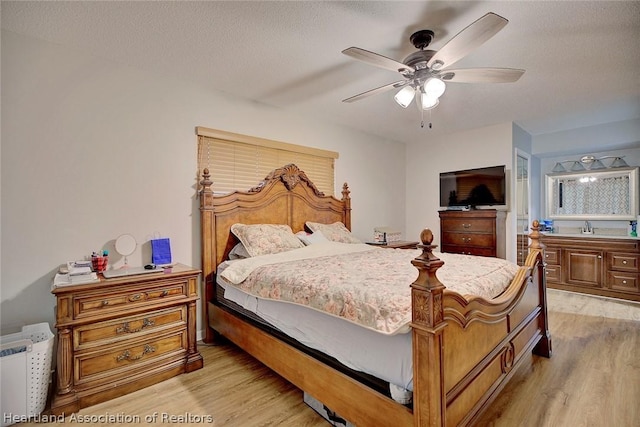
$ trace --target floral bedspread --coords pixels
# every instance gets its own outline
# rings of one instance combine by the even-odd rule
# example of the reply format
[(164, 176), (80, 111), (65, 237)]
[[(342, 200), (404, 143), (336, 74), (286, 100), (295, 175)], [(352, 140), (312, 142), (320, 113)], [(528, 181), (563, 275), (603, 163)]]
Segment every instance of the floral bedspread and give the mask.
[[(411, 298), (410, 285), (417, 277), (418, 271), (410, 262), (420, 254), (420, 250), (383, 249), (361, 244), (348, 244), (328, 242), (281, 253), (237, 260), (221, 267), (220, 273), (227, 285), (232, 285), (256, 297), (300, 304), (340, 317), (381, 333), (390, 335), (408, 332), (411, 319)], [(438, 278), (447, 288), (467, 296), (475, 295), (490, 299), (500, 294), (508, 285), (518, 269), (517, 265), (501, 259), (442, 253), (436, 253), (446, 263), (437, 272)]]

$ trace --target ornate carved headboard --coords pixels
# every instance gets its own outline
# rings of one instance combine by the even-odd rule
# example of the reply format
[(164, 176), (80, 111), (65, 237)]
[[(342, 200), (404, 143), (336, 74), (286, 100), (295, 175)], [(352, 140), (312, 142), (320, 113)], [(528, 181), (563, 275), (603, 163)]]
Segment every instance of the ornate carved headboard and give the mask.
[[(237, 242), (230, 229), (234, 223), (255, 224), (265, 223), (272, 224), (288, 224), (296, 232), (304, 229), (306, 221), (329, 223), (341, 221), (351, 230), (351, 219), (350, 192), (346, 183), (343, 187), (341, 200), (323, 194), (295, 164), (289, 164), (273, 171), (257, 186), (246, 192), (237, 191), (226, 195), (216, 196), (211, 189), (212, 183), (208, 169), (204, 170), (200, 193), (201, 228), (202, 242), (202, 264), (206, 293), (209, 293), (217, 266), (228, 258), (228, 254)], [(210, 300), (211, 295), (207, 295), (206, 301)]]

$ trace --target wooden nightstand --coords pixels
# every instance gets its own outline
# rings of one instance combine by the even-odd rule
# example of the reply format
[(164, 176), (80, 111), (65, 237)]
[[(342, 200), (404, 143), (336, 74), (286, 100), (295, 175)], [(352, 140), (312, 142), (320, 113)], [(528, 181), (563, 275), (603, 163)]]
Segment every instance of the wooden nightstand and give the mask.
[(382, 244), (370, 242), (366, 242), (367, 244), (383, 248), (400, 249), (415, 249), (419, 243), (418, 241), (398, 241), (394, 242)]
[(101, 278), (101, 282), (58, 287), (51, 291), (57, 297), (56, 318), (57, 338), (57, 385), (51, 408), (52, 414), (73, 413), (82, 408), (146, 387), (182, 373), (197, 370), (203, 366), (203, 359), (196, 347), (196, 307), (199, 270), (180, 264), (162, 272), (108, 279)]

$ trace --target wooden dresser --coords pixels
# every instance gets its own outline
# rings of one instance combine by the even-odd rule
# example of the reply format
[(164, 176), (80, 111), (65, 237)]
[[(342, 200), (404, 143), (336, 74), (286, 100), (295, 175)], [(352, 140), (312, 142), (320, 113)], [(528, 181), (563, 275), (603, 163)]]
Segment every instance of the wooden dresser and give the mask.
[(506, 212), (502, 211), (480, 209), (482, 210), (458, 211), (440, 211), (441, 249), (443, 252), (460, 253), (474, 255), (506, 258)]
[(640, 301), (640, 240), (624, 238), (605, 238), (557, 235), (550, 234), (543, 237), (542, 241), (545, 245), (546, 276), (548, 287), (552, 288), (631, 300)]
[(198, 278), (200, 271), (179, 264), (163, 272), (100, 280), (96, 283), (57, 287), (51, 291), (57, 297), (56, 318), (57, 338), (57, 384), (51, 407), (52, 414), (73, 413), (82, 408), (140, 389), (182, 373), (196, 370), (203, 366), (203, 359), (196, 347), (196, 310)]

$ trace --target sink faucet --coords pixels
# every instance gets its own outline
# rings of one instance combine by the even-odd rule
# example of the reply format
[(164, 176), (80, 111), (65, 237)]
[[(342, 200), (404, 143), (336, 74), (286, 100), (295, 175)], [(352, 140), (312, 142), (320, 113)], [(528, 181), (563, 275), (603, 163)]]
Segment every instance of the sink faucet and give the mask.
[(585, 233), (592, 233), (593, 231), (591, 224), (589, 221), (585, 221), (582, 232)]

